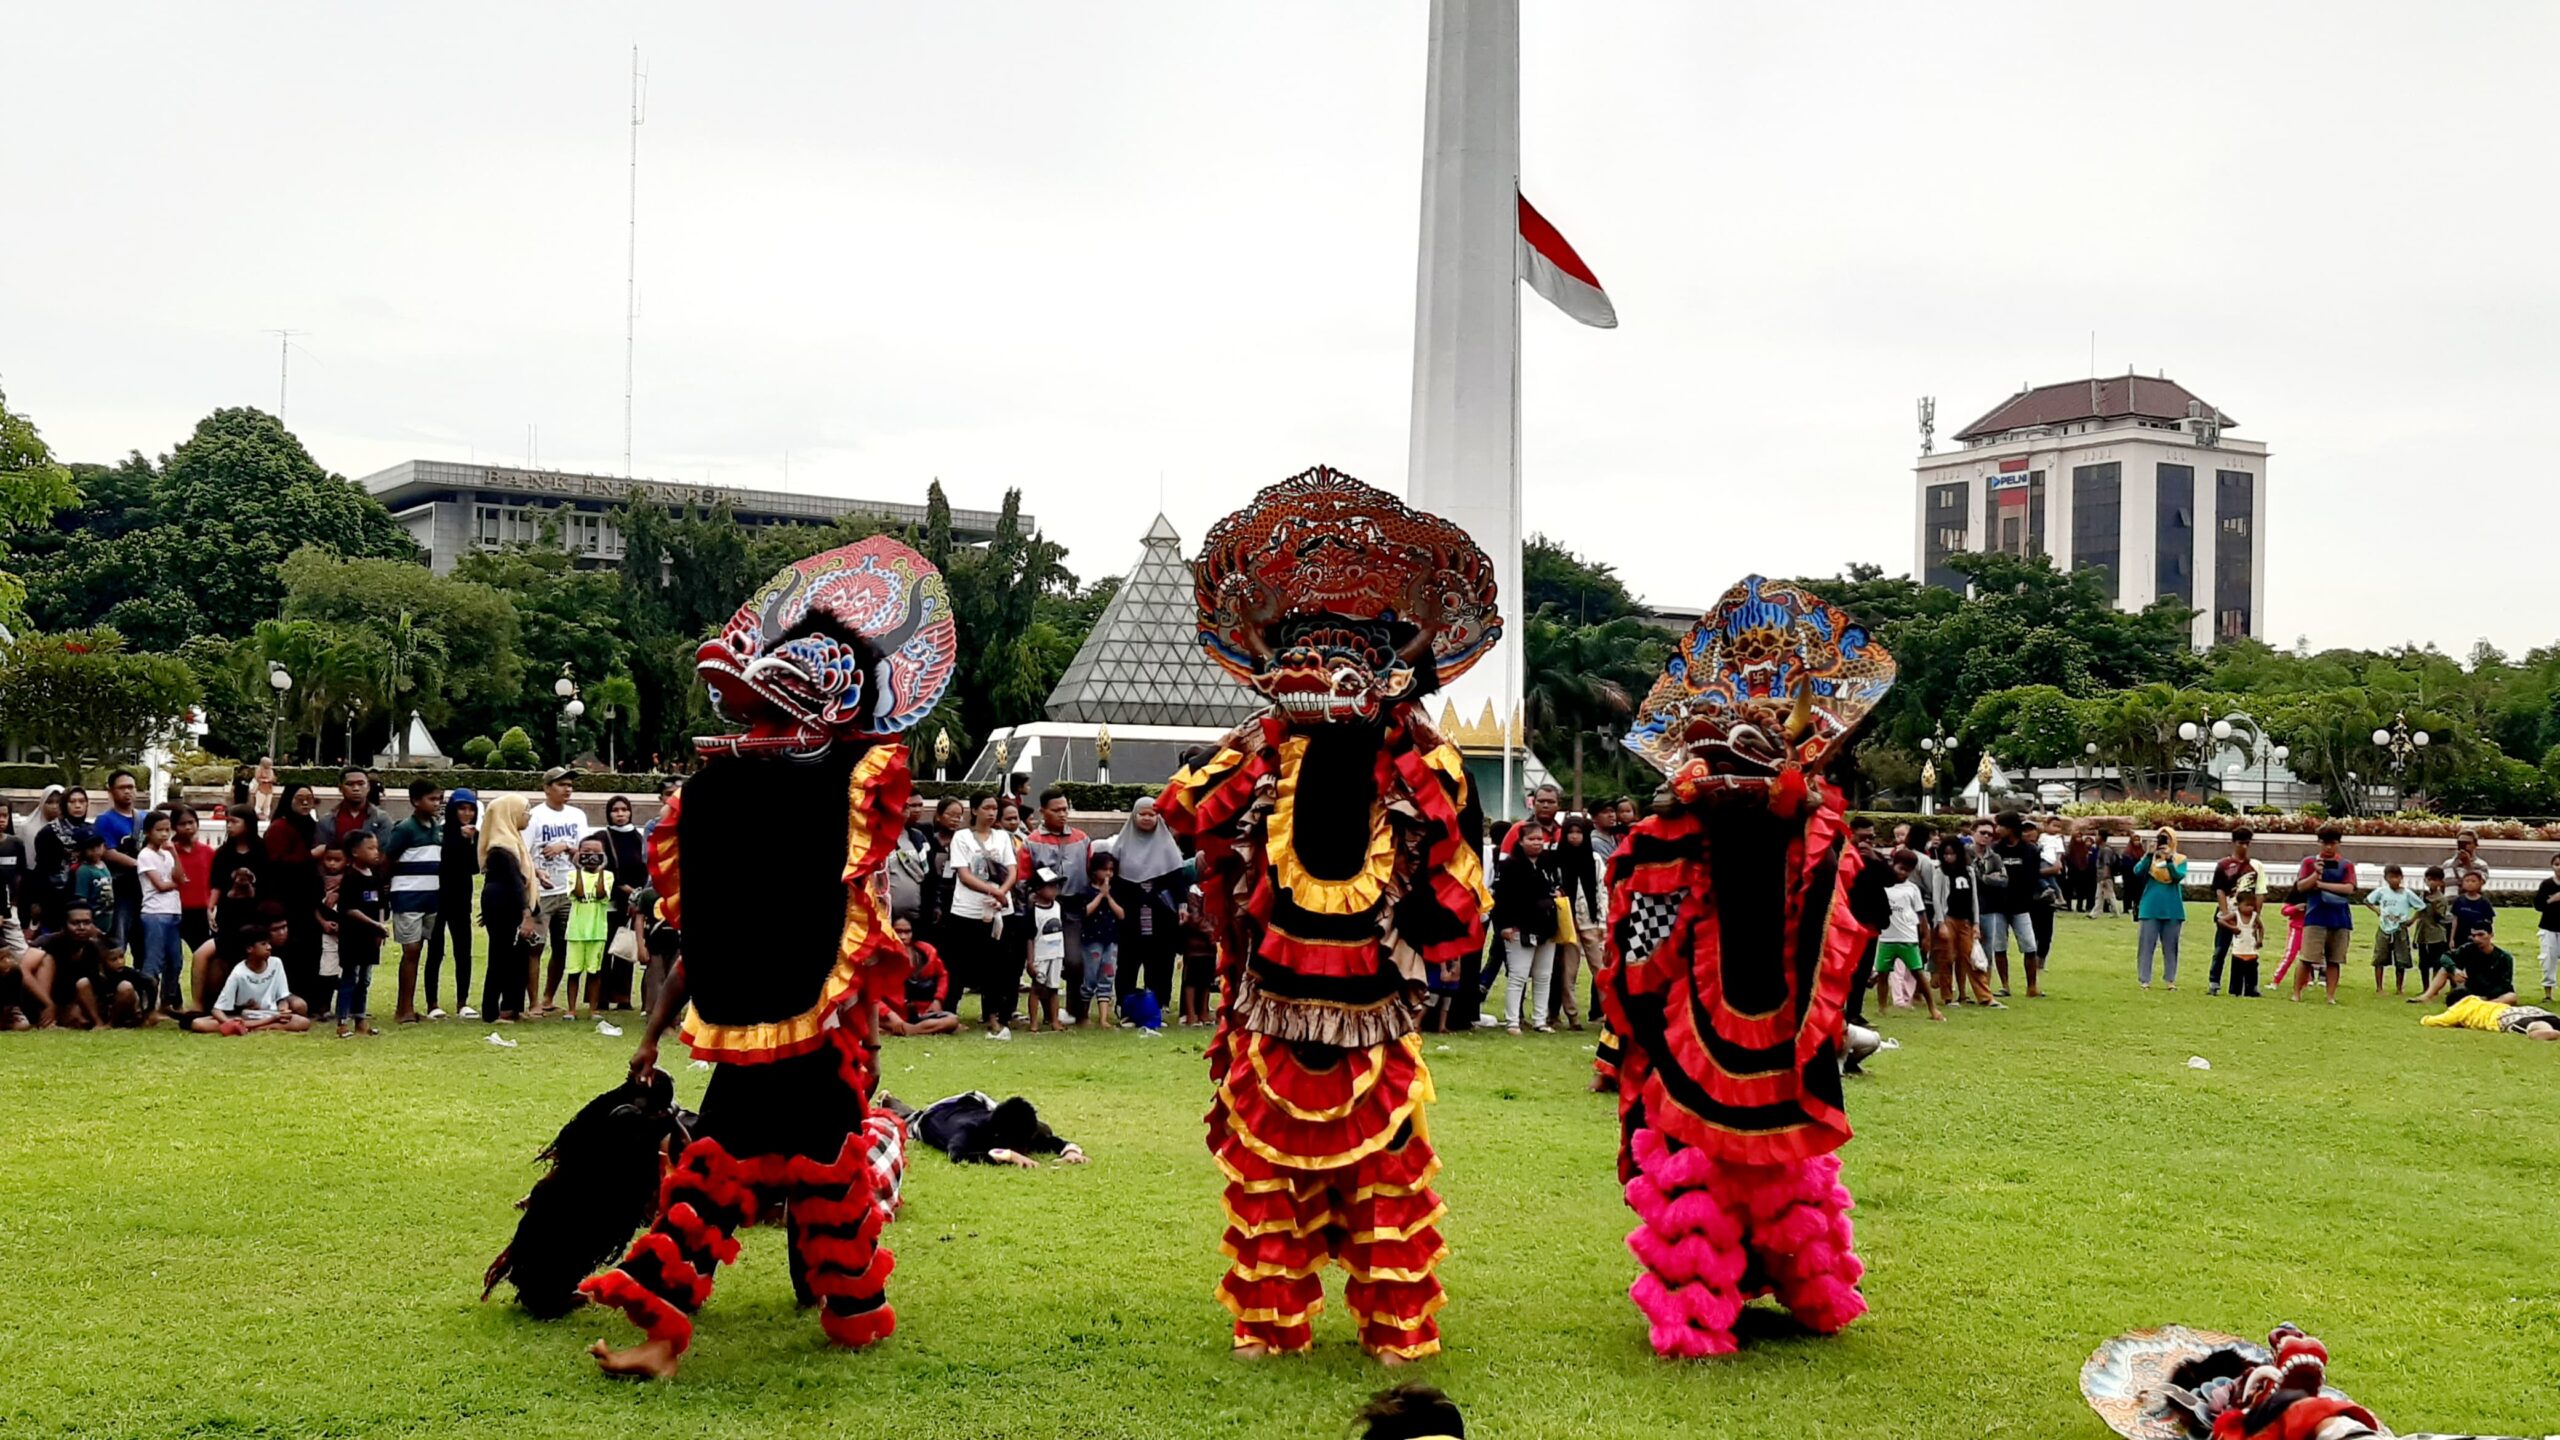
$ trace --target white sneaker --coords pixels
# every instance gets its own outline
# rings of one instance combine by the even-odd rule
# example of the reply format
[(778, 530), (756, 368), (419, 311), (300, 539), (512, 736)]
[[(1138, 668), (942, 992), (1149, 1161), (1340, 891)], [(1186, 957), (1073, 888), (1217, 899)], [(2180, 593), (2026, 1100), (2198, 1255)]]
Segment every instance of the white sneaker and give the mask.
[(481, 1017), (478, 1011), (473, 1006), (463, 1005), (458, 1013), (459, 1018), (468, 1021), (475, 1021)]
[(432, 1007), (425, 1018), (430, 1021), (441, 1021), (447, 1018), (447, 1013), (440, 1007)]
[(1011, 1030), (1007, 1027), (993, 1032), (987, 1032), (987, 1039), (994, 1041), (1010, 1041), (1013, 1037)]
[(518, 1048), (517, 1042), (493, 1031), (486, 1039), (486, 1043), (492, 1046), (500, 1048)]
[(1493, 1017), (1480, 1015), (1478, 1019), (1474, 1024), (1474, 1028), (1496, 1028), (1502, 1023)]
[(599, 1035), (609, 1038), (620, 1038), (624, 1033), (622, 1029), (605, 1020), (599, 1019), (596, 1025), (596, 1031)]
[(1163, 1031), (1159, 1028), (1141, 1028), (1140, 1032), (1141, 1038), (1161, 1038)]

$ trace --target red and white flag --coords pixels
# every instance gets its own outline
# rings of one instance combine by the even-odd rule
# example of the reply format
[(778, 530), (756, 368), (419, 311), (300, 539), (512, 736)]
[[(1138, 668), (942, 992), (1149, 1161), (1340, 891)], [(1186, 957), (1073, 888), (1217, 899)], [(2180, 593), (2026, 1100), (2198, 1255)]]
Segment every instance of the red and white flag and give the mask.
[(1615, 328), (1618, 322), (1613, 306), (1595, 275), (1556, 228), (1521, 195), (1518, 199), (1518, 270), (1532, 289), (1576, 321), (1599, 328)]

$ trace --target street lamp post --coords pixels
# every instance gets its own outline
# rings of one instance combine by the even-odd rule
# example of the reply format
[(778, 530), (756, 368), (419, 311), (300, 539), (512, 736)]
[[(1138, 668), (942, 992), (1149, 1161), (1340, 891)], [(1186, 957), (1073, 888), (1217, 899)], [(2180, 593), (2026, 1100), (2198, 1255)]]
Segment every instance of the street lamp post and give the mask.
[(1931, 816), (1935, 814), (1935, 790), (1938, 779), (1936, 761), (1947, 758), (1949, 744), (1940, 722), (1933, 726), (1933, 735), (1919, 739), (1918, 746), (1924, 752), (1922, 813)]
[(287, 700), (287, 695), (293, 684), (293, 678), (281, 663), (270, 660), (268, 664), (268, 680), (276, 700), (275, 710), (271, 718), (268, 754), (271, 758), (276, 752), (280, 723)]
[(585, 704), (578, 697), (578, 689), (569, 664), (564, 663), (552, 687), (554, 695), (563, 701), (559, 723), (562, 751), (560, 763), (568, 763), (573, 746), (574, 724), (585, 711)]
[(2404, 711), (2395, 714), (2394, 722), (2390, 727), (2376, 729), (2371, 736), (2373, 743), (2385, 753), (2392, 770), (2394, 786), (2405, 806), (2405, 773), (2413, 759), (2431, 744), (2432, 737), (2424, 729), (2411, 731)]
[(2271, 784), (2272, 770), (2285, 764), (2289, 759), (2290, 753), (2289, 746), (2279, 744), (2267, 752), (2268, 763), (2262, 770), (2262, 808), (2271, 808)]
[(2085, 799), (2085, 785), (2093, 778), (2097, 765), (2098, 746), (2095, 741), (2084, 742), (2081, 754), (2080, 775), (2075, 778), (2074, 798), (2075, 802)]

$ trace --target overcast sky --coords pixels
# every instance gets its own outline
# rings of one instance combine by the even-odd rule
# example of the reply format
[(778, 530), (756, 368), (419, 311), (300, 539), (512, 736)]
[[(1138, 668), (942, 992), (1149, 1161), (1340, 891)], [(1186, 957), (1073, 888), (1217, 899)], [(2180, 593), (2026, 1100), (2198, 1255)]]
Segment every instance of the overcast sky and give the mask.
[[(277, 327), (298, 328), (287, 419), (325, 466), (354, 477), (409, 457), (521, 461), (620, 470), (629, 46), (651, 76), (640, 163), (637, 473), (768, 487), (790, 488), (912, 501), (938, 475), (958, 505), (993, 505), (1013, 485), (1086, 577), (1125, 569), (1159, 500), (1189, 541), (1259, 486), (1321, 461), (1400, 490), (1406, 447), (1426, 11), (1425, 4), (221, 5), (19, 6), (0, 101), (0, 384), (69, 459), (165, 451), (214, 406), (277, 404)], [(2560, 474), (2540, 442), (2560, 392), (2559, 212), (2548, 150), (2560, 127), (2560, 5), (1760, 5), (1525, 2), (1523, 184), (1603, 278), (1623, 328), (1587, 331), (1529, 298), (1524, 386), (1527, 523), (1616, 566), (1651, 600), (1700, 605), (1743, 572), (1828, 573), (1853, 560), (1911, 568), (1913, 399), (1935, 394), (1947, 436), (2019, 386), (2101, 372), (2166, 371), (2272, 447), (2265, 633), (2279, 643), (2527, 646), (2560, 638), (2553, 588)]]

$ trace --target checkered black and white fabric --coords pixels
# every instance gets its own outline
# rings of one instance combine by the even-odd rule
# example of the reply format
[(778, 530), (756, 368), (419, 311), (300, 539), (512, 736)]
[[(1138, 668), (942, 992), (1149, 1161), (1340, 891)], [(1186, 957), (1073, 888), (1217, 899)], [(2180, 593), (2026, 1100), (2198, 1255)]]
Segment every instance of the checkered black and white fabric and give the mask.
[(1629, 912), (1619, 925), (1617, 940), (1621, 962), (1642, 962), (1671, 934), (1675, 917), (1689, 896), (1685, 890), (1659, 894), (1637, 894), (1630, 897)]

